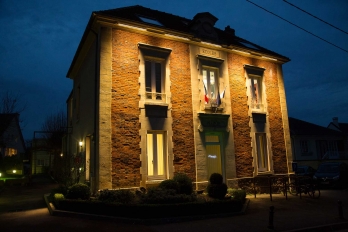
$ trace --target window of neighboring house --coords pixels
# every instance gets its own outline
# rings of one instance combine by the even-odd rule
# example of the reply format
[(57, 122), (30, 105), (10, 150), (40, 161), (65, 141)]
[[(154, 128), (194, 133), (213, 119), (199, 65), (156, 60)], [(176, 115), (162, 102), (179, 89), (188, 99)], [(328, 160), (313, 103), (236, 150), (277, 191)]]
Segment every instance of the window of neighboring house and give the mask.
[(261, 76), (249, 75), (249, 81), (250, 99), (250, 107), (253, 109), (261, 110), (263, 109), (262, 98), (262, 78)]
[(73, 98), (71, 98), (68, 103), (68, 109), (69, 107), (68, 112), (68, 113), (69, 119), (68, 117), (69, 121), (69, 125), (73, 124), (72, 123), (73, 113)]
[(145, 62), (145, 77), (146, 99), (149, 100), (158, 100), (160, 101), (165, 100), (164, 81), (164, 75), (163, 60), (161, 59), (150, 59), (148, 58)]
[(257, 162), (258, 166), (258, 171), (263, 172), (268, 171), (270, 170), (269, 159), (268, 147), (267, 142), (267, 138), (266, 133), (255, 133), (256, 141)]
[(301, 154), (303, 155), (307, 155), (309, 154), (308, 145), (308, 141), (306, 140), (301, 140), (300, 142), (300, 146)]
[(37, 166), (44, 166), (44, 160), (40, 159), (38, 159), (37, 162)]
[(148, 179), (150, 180), (154, 180), (156, 179), (161, 180), (166, 179), (167, 162), (166, 157), (167, 157), (166, 146), (166, 136), (164, 131), (152, 131), (147, 133), (147, 169)]
[(219, 85), (218, 80), (218, 69), (215, 68), (203, 67), (202, 73), (203, 79), (203, 83), (206, 97), (207, 97), (206, 101), (207, 103), (207, 98), (209, 103), (216, 101), (219, 90), (218, 92)]
[(76, 108), (75, 106), (76, 110), (76, 116), (77, 120), (79, 120), (80, 114), (80, 93), (81, 89), (80, 91), (80, 86), (77, 87), (76, 96)]
[(339, 141), (335, 140), (317, 140), (316, 143), (317, 151), (317, 155), (319, 159), (338, 159), (340, 155), (338, 144)]
[(5, 156), (12, 156), (17, 155), (17, 149), (13, 148), (6, 148), (5, 152)]

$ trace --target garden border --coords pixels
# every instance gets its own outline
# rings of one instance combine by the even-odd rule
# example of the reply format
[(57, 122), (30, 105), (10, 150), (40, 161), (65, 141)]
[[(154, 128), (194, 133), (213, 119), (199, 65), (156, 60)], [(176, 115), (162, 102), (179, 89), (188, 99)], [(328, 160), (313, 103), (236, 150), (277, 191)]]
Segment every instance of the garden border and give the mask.
[(161, 218), (149, 219), (138, 219), (121, 217), (105, 216), (106, 215), (91, 214), (76, 212), (59, 210), (55, 208), (55, 206), (47, 199), (50, 194), (46, 194), (43, 196), (50, 214), (50, 215), (55, 216), (59, 216), (72, 217), (89, 219), (106, 220), (117, 222), (136, 224), (152, 225), (157, 224), (173, 223), (178, 222), (197, 220), (200, 220), (208, 218), (215, 218), (228, 217), (238, 215), (245, 214), (249, 205), (250, 200), (246, 198), (241, 210), (241, 211), (237, 212), (218, 214), (195, 215), (182, 217)]

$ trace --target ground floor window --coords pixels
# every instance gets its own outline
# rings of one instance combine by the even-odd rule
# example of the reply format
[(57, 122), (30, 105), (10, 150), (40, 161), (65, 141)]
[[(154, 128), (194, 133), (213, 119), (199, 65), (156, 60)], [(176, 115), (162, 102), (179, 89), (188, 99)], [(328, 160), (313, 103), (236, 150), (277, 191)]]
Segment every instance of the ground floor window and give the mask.
[(151, 131), (147, 133), (147, 169), (148, 179), (166, 179), (167, 164), (166, 155), (167, 157), (166, 146), (166, 135), (164, 131)]
[(222, 174), (222, 167), (221, 146), (221, 138), (218, 133), (206, 133), (205, 136), (205, 140), (207, 167), (208, 179), (212, 173), (218, 173)]
[(269, 165), (269, 157), (267, 143), (267, 138), (266, 133), (257, 133), (255, 134), (256, 140), (256, 147), (257, 157), (258, 171), (264, 172), (270, 170)]

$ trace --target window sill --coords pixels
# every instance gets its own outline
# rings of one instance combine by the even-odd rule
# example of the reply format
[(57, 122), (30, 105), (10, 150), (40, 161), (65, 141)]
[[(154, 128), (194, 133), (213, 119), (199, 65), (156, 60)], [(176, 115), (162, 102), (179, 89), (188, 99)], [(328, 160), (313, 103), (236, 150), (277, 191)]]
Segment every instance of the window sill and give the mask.
[(145, 101), (144, 105), (145, 103), (145, 105), (156, 106), (167, 106), (168, 108), (169, 104), (162, 101), (155, 101), (147, 100), (149, 101)]
[(264, 172), (259, 172), (258, 171), (257, 176), (268, 176), (273, 174), (273, 171), (266, 171)]

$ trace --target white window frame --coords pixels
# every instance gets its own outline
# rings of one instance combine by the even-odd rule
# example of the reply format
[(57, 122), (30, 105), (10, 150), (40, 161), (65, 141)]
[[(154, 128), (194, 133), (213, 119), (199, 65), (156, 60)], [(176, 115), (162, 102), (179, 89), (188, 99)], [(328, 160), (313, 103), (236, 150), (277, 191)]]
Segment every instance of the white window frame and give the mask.
[(248, 74), (248, 87), (250, 96), (249, 99), (250, 99), (249, 102), (250, 108), (253, 110), (260, 111), (264, 111), (264, 101), (263, 92), (264, 94), (263, 85), (263, 77), (258, 75), (250, 74)]
[[(157, 101), (166, 102), (165, 85), (165, 60), (160, 58), (152, 57), (145, 57), (144, 67), (145, 89), (145, 100), (148, 101)], [(160, 72), (160, 92), (157, 85), (156, 67), (159, 63), (161, 69)], [(150, 64), (151, 68), (150, 74), (148, 76), (147, 64)], [(148, 79), (150, 82), (150, 86), (146, 86), (148, 85)]]
[[(147, 179), (150, 180), (163, 180), (167, 178), (167, 169), (168, 171), (167, 156), (168, 152), (167, 151), (167, 138), (166, 131), (148, 131), (146, 137), (146, 146), (147, 168)], [(162, 144), (157, 140), (161, 137), (157, 135), (162, 135)], [(162, 167), (161, 165), (160, 163), (162, 163)]]
[[(219, 93), (219, 69), (215, 67), (212, 67), (203, 65), (202, 68), (202, 74), (203, 88), (206, 88), (207, 94), (208, 100), (209, 98), (209, 103), (213, 103), (216, 102), (217, 96)], [(210, 73), (214, 73), (214, 91), (212, 91), (212, 86), (208, 83), (211, 83), (211, 77)], [(207, 72), (207, 74), (205, 77), (204, 72)], [(212, 94), (212, 93), (214, 93), (213, 97)]]
[(257, 132), (256, 134), (255, 132), (255, 149), (257, 160), (257, 168), (258, 172), (267, 172), (271, 171), (271, 161), (270, 156), (269, 145), (267, 135), (266, 133), (261, 133)]

